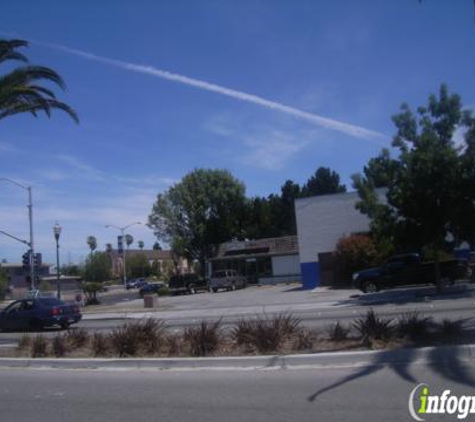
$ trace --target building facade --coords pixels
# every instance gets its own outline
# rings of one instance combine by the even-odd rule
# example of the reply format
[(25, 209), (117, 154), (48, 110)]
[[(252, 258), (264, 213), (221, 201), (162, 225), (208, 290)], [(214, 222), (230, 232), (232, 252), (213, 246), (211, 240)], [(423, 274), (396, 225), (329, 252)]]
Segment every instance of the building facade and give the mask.
[[(295, 203), (295, 208), (297, 227), (303, 288), (310, 289), (323, 284), (338, 284), (337, 275), (337, 269), (332, 268), (332, 256), (336, 248), (337, 242), (343, 237), (359, 233), (365, 233), (369, 231), (369, 219), (354, 207), (359, 198), (357, 192), (347, 193), (326, 195), (297, 199)], [(384, 201), (384, 188), (377, 190), (379, 198)]]
[(283, 237), (241, 241), (235, 240), (219, 245), (216, 256), (207, 261), (207, 278), (216, 270), (232, 269), (236, 270), (240, 275), (246, 276), (248, 283), (255, 284), (272, 284), (280, 282), (292, 282), (301, 280), (298, 243), (297, 236), (287, 236)]

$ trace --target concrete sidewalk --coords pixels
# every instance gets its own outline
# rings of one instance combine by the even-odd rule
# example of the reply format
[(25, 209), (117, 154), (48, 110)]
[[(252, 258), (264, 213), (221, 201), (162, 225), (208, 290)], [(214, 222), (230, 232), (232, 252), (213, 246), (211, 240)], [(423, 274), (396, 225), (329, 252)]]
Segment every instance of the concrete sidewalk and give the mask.
[(475, 345), (463, 345), (461, 346), (451, 346), (375, 351), (339, 352), (293, 355), (251, 356), (221, 357), (193, 358), (112, 358), (108, 359), (90, 358), (0, 358), (0, 368), (57, 369), (89, 369), (112, 370), (274, 370), (316, 368), (321, 367), (330, 368), (380, 366), (406, 366), (419, 363), (436, 362), (450, 362), (458, 365), (463, 362), (475, 361)]

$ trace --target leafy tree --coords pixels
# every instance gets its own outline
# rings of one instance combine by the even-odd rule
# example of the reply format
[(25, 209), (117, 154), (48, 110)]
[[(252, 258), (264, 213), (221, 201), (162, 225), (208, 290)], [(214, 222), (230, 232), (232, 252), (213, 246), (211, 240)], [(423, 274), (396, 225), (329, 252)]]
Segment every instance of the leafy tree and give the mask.
[(390, 151), (385, 147), (378, 156), (370, 159), (367, 166), (364, 167), (363, 171), (367, 181), (370, 181), (373, 187), (376, 188), (388, 187), (393, 180), (396, 174), (398, 162), (390, 157)]
[[(25, 112), (30, 113), (36, 117), (39, 112), (44, 112), (49, 118), (53, 109), (58, 109), (64, 111), (74, 120), (78, 123), (78, 117), (75, 111), (71, 107), (64, 103), (59, 101), (53, 91), (41, 85), (43, 81), (51, 82), (65, 91), (65, 84), (62, 78), (54, 70), (42, 66), (24, 65), (14, 69), (0, 77), (0, 120), (6, 117)], [(28, 42), (23, 40), (15, 39), (8, 40), (0, 39), (0, 65), (4, 64), (9, 61), (18, 61), (28, 63), (28, 58), (17, 50), (20, 48), (28, 46)]]
[(140, 239), (137, 243), (140, 250), (143, 250), (144, 246), (144, 242), (141, 240)]
[(281, 193), (280, 200), (281, 204), (280, 209), (280, 219), (281, 235), (296, 235), (297, 231), (296, 226), (295, 205), (294, 204), (295, 200), (301, 196), (301, 189), (299, 185), (288, 179), (281, 188)]
[(93, 236), (92, 235), (87, 237), (87, 243), (89, 247), (91, 252), (90, 251), (91, 257), (94, 251), (97, 247), (97, 239)]
[[(438, 250), (444, 250), (448, 245), (446, 240), (450, 234), (457, 242), (466, 240), (473, 243), (475, 230), (473, 219), (475, 212), (475, 120), (469, 111), (463, 110), (459, 95), (449, 93), (446, 86), (442, 85), (438, 96), (430, 95), (427, 107), (419, 107), (416, 116), (406, 103), (401, 106), (401, 112), (392, 118), (397, 130), (392, 145), (399, 149), (400, 154), (395, 165), (394, 177), (388, 187), (385, 204), (380, 202), (374, 190), (374, 183), (367, 177), (357, 176), (353, 178), (361, 200), (356, 206), (371, 218), (371, 230), (381, 237), (385, 237), (400, 249), (421, 249), (425, 247), (435, 251), (435, 278), (440, 291), (441, 286)], [(460, 147), (454, 144), (453, 138), (456, 130), (465, 130), (464, 145)]]
[(131, 244), (133, 243), (134, 239), (132, 235), (128, 234), (126, 234), (125, 237), (125, 242), (127, 246), (127, 249), (129, 249)]
[(334, 171), (328, 168), (323, 167), (319, 167), (316, 171), (314, 175), (309, 178), (307, 182), (302, 188), (301, 197), (306, 197), (323, 195), (337, 193), (341, 193), (346, 192), (346, 186), (340, 184), (340, 176)]
[(88, 256), (84, 268), (84, 277), (86, 281), (103, 282), (109, 280), (111, 277), (112, 263), (110, 255), (105, 252), (95, 252)]
[(149, 261), (144, 253), (134, 253), (129, 255), (127, 258), (127, 265), (126, 270), (128, 279), (130, 278), (147, 277), (151, 275), (151, 267)]
[(111, 243), (107, 243), (106, 246), (106, 252), (110, 254), (111, 252), (112, 254), (113, 248), (113, 247)]
[(162, 250), (162, 248), (159, 243), (159, 242), (156, 241), (153, 246), (153, 250)]
[(343, 267), (347, 276), (351, 276), (351, 274), (359, 270), (372, 267), (380, 263), (383, 257), (381, 257), (374, 241), (368, 235), (350, 235), (339, 240), (336, 246), (336, 252), (338, 260)]
[(61, 268), (61, 274), (69, 276), (77, 276), (81, 275), (81, 270), (78, 265), (63, 265)]
[(216, 245), (232, 238), (242, 230), (242, 218), (244, 214), (245, 200), (245, 189), (244, 184), (236, 179), (227, 170), (196, 169), (185, 176), (180, 183), (176, 184), (164, 193), (159, 194), (149, 217), (149, 224), (159, 239), (171, 244), (172, 248), (179, 247), (187, 259), (196, 259), (202, 264), (201, 268), (205, 268), (205, 259), (212, 255)]
[(8, 287), (8, 275), (6, 271), (0, 266), (0, 300), (3, 300), (7, 291)]

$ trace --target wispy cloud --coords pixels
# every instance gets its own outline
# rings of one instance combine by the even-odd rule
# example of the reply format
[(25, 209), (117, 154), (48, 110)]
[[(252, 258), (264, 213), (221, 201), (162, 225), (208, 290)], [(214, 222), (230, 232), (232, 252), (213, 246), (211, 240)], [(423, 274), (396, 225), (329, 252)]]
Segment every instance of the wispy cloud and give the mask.
[(8, 153), (17, 152), (17, 149), (11, 144), (7, 142), (0, 141), (0, 153)]
[(340, 121), (312, 113), (255, 95), (222, 86), (202, 80), (190, 77), (149, 66), (137, 64), (115, 59), (108, 58), (80, 50), (71, 48), (61, 45), (37, 41), (34, 41), (36, 44), (62, 51), (90, 60), (117, 67), (125, 70), (145, 74), (212, 92), (263, 107), (269, 109), (281, 112), (309, 122), (316, 126), (340, 132), (350, 136), (364, 139), (372, 141), (386, 138), (385, 135), (376, 131), (359, 126)]

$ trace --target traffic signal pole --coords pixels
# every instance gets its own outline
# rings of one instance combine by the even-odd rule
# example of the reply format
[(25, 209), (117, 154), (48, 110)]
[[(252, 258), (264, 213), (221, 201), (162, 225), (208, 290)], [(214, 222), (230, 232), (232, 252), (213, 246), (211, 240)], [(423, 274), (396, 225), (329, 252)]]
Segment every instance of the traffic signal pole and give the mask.
[(29, 222), (29, 231), (30, 239), (29, 243), (30, 249), (30, 269), (31, 285), (31, 289), (34, 290), (36, 281), (35, 276), (34, 248), (33, 231), (33, 212), (32, 195), (32, 191), (31, 186), (27, 186), (28, 194), (28, 203), (27, 208), (28, 206)]

